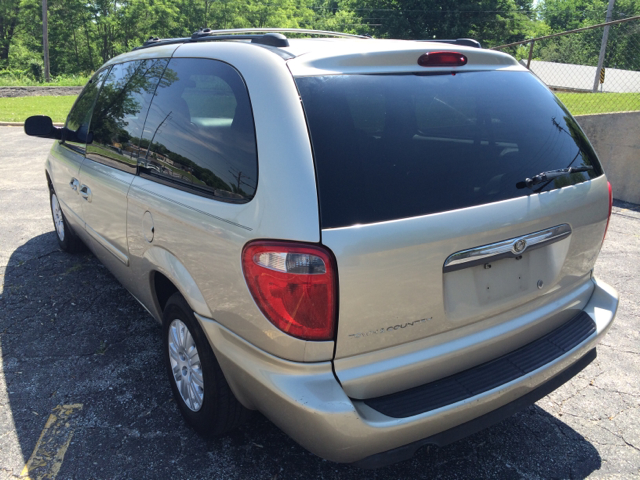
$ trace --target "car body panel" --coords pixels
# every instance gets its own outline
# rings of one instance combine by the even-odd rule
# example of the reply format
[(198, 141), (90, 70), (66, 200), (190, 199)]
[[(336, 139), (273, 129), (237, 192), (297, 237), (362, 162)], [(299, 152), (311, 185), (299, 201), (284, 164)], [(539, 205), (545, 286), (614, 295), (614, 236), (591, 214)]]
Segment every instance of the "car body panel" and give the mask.
[[(370, 41), (364, 40), (335, 40), (323, 44), (323, 48), (315, 49), (287, 61), (288, 68), (295, 77), (335, 74), (396, 73), (415, 72), (440, 72), (505, 69), (527, 71), (514, 58), (501, 52), (456, 45), (441, 44), (434, 42), (418, 42), (391, 40)], [(424, 53), (444, 50), (459, 52), (467, 57), (467, 65), (451, 67), (420, 67), (417, 62), (419, 57)], [(300, 46), (304, 48), (304, 39)]]
[[(294, 338), (277, 329), (264, 317), (251, 296), (245, 282), (240, 259), (243, 247), (250, 240), (262, 237), (254, 228), (240, 223), (241, 219), (259, 215), (254, 211), (260, 208), (260, 188), (252, 201), (244, 204), (227, 203), (196, 196), (137, 176), (129, 191), (128, 232), (132, 277), (126, 286), (146, 305), (154, 297), (150, 291), (149, 280), (155, 271), (161, 272), (176, 284), (196, 313), (212, 318), (257, 346), (279, 357), (299, 361), (311, 358), (315, 361), (330, 360), (333, 355), (334, 342), (310, 342)], [(142, 223), (146, 211), (153, 217), (154, 233), (151, 243), (145, 237)], [(152, 303), (152, 308), (159, 308)]]
[(78, 185), (73, 182), (78, 179), (80, 168), (85, 158), (84, 154), (77, 151), (70, 147), (58, 142), (54, 142), (46, 166), (53, 188), (57, 195), (66, 218), (72, 228), (76, 230), (84, 230), (84, 222), (82, 218), (82, 199), (79, 194)]
[[(126, 226), (127, 196), (129, 187), (135, 176), (131, 174), (94, 161), (86, 158), (79, 175), (81, 196), (88, 195), (82, 202), (82, 212), (88, 235), (127, 268), (129, 266), (128, 247)], [(88, 194), (82, 190), (87, 189)]]
[(263, 414), (304, 447), (319, 456), (337, 462), (355, 462), (369, 456), (408, 444), (441, 432), (490, 412), (527, 394), (580, 359), (600, 341), (610, 326), (618, 307), (618, 296), (614, 289), (594, 279), (593, 295), (584, 309), (596, 323), (596, 333), (556, 360), (518, 379), (471, 398), (422, 414), (404, 418), (392, 418), (377, 412), (360, 401), (350, 399), (331, 372), (331, 363), (303, 364), (285, 361), (261, 351), (216, 322), (202, 317), (197, 317), (210, 341), (235, 395), (247, 407), (258, 407)]
[[(602, 176), (589, 182), (540, 194), (470, 208), (396, 221), (327, 230), (323, 230), (323, 241), (336, 255), (340, 279), (340, 307), (336, 359), (382, 349), (440, 333), (487, 319), (531, 301), (545, 302), (544, 296), (556, 290), (573, 287), (592, 269), (600, 249), (608, 214), (606, 177)], [(548, 259), (550, 265), (543, 276), (544, 288), (536, 289), (538, 278), (529, 278), (525, 294), (505, 297), (498, 291), (492, 301), (481, 304), (476, 291), (476, 282), (448, 282), (447, 276), (466, 276), (470, 269), (443, 274), (443, 265), (448, 256), (458, 251), (526, 234), (564, 223), (570, 223), (573, 233), (568, 237), (547, 247), (525, 253)], [(459, 300), (460, 304), (446, 310), (447, 294)], [(388, 327), (417, 321), (413, 325), (387, 332)]]
[(537, 339), (566, 322), (582, 310), (593, 293), (594, 287), (589, 273), (570, 291), (555, 291), (542, 301), (534, 302), (536, 309), (529, 304), (469, 325), (391, 347), (335, 360), (335, 371), (345, 392), (353, 399), (367, 399), (394, 393), (446, 377), (494, 359)]

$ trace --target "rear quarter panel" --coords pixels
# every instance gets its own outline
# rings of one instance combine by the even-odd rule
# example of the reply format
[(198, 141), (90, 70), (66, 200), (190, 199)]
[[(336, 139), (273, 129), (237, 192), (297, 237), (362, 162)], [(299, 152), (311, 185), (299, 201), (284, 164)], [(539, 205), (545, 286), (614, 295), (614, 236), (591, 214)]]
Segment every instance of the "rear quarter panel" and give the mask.
[[(132, 184), (129, 194), (128, 219), (128, 235), (133, 277), (130, 288), (142, 302), (157, 311), (150, 279), (154, 270), (160, 270), (172, 280), (189, 300), (190, 290), (198, 290), (192, 297), (191, 307), (202, 316), (212, 318), (263, 350), (283, 358), (297, 361), (330, 359), (333, 354), (333, 342), (307, 342), (290, 337), (273, 326), (258, 309), (246, 286), (241, 265), (241, 253), (245, 244), (253, 239), (270, 238), (319, 243), (320, 236), (313, 160), (305, 120), (294, 82), (282, 59), (266, 50), (254, 46), (229, 42), (203, 44), (190, 44), (179, 47), (173, 57), (213, 58), (230, 64), (243, 76), (248, 89), (255, 121), (259, 168), (258, 186), (255, 197), (247, 204), (232, 204), (202, 197), (137, 177)], [(142, 224), (144, 212), (149, 211), (153, 217), (155, 232), (152, 243), (145, 239)], [(176, 265), (183, 267), (193, 282), (189, 285), (181, 285)], [(157, 265), (158, 258), (173, 258), (169, 265)]]

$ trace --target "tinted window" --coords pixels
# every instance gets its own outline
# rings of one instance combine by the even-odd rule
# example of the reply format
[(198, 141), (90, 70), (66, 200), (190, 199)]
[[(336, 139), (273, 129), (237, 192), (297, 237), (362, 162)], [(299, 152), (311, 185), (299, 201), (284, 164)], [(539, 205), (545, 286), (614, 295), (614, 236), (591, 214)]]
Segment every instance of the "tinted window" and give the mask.
[(214, 60), (198, 59), (171, 59), (149, 111), (141, 146), (148, 149), (144, 162), (140, 162), (142, 174), (159, 181), (168, 182), (174, 186), (196, 193), (231, 201), (248, 201), (254, 196), (258, 176), (256, 143), (253, 118), (247, 90), (238, 72), (228, 65)]
[(139, 144), (150, 102), (168, 61), (167, 59), (155, 59), (129, 62), (113, 66), (104, 82), (94, 109), (91, 125), (93, 140), (87, 147), (87, 158), (128, 171), (135, 172), (139, 153)]
[(108, 68), (96, 74), (87, 84), (79, 96), (67, 117), (66, 128), (76, 133), (76, 138), (81, 143), (67, 141), (66, 143), (82, 149), (85, 148), (86, 137), (89, 129), (94, 103), (100, 87), (109, 69)]
[[(492, 71), (437, 75), (368, 75), (309, 77), (296, 79), (307, 117), (315, 156), (323, 229), (417, 216), (494, 202), (583, 182), (602, 173), (592, 148), (575, 121), (548, 89), (529, 73)], [(550, 183), (537, 185), (534, 189), (515, 187), (518, 183), (541, 172), (570, 166), (594, 166), (592, 171), (557, 178)]]

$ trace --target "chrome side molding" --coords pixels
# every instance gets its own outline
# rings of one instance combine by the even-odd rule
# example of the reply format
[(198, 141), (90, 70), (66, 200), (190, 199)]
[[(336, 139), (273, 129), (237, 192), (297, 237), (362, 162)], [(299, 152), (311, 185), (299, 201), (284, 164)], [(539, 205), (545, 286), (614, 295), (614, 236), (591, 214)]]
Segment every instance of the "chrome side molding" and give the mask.
[(457, 252), (451, 255), (445, 260), (443, 268), (444, 273), (458, 270), (498, 260), (504, 258), (515, 258), (523, 254), (525, 251), (535, 249), (563, 239), (572, 233), (571, 227), (567, 224), (562, 224), (557, 226), (522, 236)]

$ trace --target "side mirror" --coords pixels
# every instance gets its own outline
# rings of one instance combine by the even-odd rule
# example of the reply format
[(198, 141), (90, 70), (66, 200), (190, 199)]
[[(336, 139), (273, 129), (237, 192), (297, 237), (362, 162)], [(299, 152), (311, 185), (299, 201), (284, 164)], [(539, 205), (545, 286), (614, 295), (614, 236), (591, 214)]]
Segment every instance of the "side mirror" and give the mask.
[(39, 116), (32, 116), (26, 119), (24, 126), (24, 130), (27, 135), (46, 138), (59, 138), (59, 129), (55, 128), (50, 117), (38, 115)]
[(88, 131), (88, 125), (82, 125), (75, 131), (65, 129), (65, 140), (80, 143), (91, 144), (93, 139), (93, 132)]

